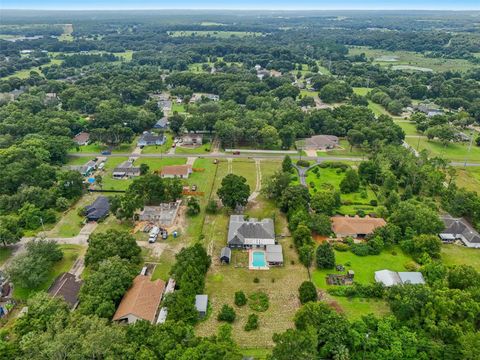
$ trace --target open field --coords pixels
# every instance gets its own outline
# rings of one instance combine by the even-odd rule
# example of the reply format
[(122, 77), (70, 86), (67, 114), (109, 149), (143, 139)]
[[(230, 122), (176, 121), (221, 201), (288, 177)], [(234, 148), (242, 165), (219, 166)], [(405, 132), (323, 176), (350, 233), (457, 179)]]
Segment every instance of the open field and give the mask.
[(457, 167), (457, 173), (458, 177), (456, 179), (456, 183), (459, 187), (463, 187), (469, 190), (474, 191), (480, 193), (480, 167), (469, 167), (463, 168)]
[(59, 37), (58, 38), (59, 41), (66, 41), (70, 42), (74, 40), (74, 38), (72, 34), (73, 32), (73, 25), (71, 24), (64, 24), (64, 30), (63, 34)]
[(97, 143), (93, 143), (75, 148), (70, 149), (68, 153), (99, 153), (99, 156), (102, 151), (110, 150), (113, 153), (127, 153), (132, 152), (135, 146), (137, 139), (133, 139), (132, 143), (128, 143), (120, 144), (119, 146), (111, 147), (107, 145)]
[(366, 155), (365, 151), (358, 147), (353, 147), (352, 148), (347, 139), (340, 139), (339, 144), (342, 148), (343, 149), (334, 149), (326, 151), (318, 151), (317, 154), (319, 156), (334, 156), (357, 157), (362, 157)]
[(411, 135), (421, 135), (417, 130), (415, 124), (415, 122), (397, 121), (394, 122), (401, 127), (404, 131), (406, 136)]
[(440, 142), (436, 140), (429, 140), (425, 137), (423, 138), (406, 138), (406, 142), (416, 149), (420, 151), (425, 149), (429, 152), (430, 156), (437, 156), (442, 157), (448, 160), (460, 162), (467, 160), (467, 162), (478, 163), (480, 162), (480, 147), (472, 145), (470, 153), (468, 150), (469, 144), (467, 143), (449, 143), (446, 147)]
[(250, 187), (252, 193), (256, 186), (256, 169), (255, 162), (250, 160), (244, 159), (234, 159), (232, 163), (232, 170), (234, 174), (242, 176), (246, 178), (247, 182)]
[[(366, 213), (374, 211), (375, 207), (369, 204), (371, 200), (376, 200), (375, 193), (369, 188), (360, 188), (360, 190), (356, 192), (347, 194), (341, 194), (341, 200), (343, 204), (339, 210), (340, 213), (346, 215), (355, 215), (358, 210), (362, 210)], [(340, 182), (344, 179), (345, 173), (341, 173), (337, 174), (337, 169), (333, 168), (319, 168), (319, 177), (311, 170), (307, 172), (306, 182), (309, 187), (310, 192), (314, 195), (315, 189), (322, 190), (335, 189), (339, 191)]]
[(478, 271), (480, 271), (480, 254), (479, 249), (474, 249), (452, 244), (442, 245), (442, 260), (445, 265), (469, 265), (473, 267)]
[(62, 273), (69, 271), (75, 261), (82, 252), (86, 250), (85, 247), (78, 245), (59, 245), (64, 254), (63, 259), (56, 263), (49, 272), (47, 280), (36, 289), (22, 288), (18, 286), (14, 288), (13, 296), (15, 299), (24, 300), (28, 299), (32, 294), (39, 291), (43, 291), (48, 289), (56, 277)]
[[(388, 250), (384, 250), (380, 255), (373, 255), (361, 257), (354, 254), (349, 251), (345, 252), (341, 252), (335, 251), (336, 260), (336, 264), (342, 264), (346, 270), (355, 270), (355, 281), (361, 284), (368, 284), (374, 282), (374, 273), (379, 270), (386, 269), (397, 271), (404, 271), (406, 270), (404, 265), (412, 260), (408, 255), (404, 254), (398, 246)], [(355, 319), (372, 312), (377, 315), (382, 315), (388, 312), (388, 308), (383, 300), (371, 299), (363, 299), (359, 298), (349, 299), (345, 297), (339, 297), (328, 295), (328, 297), (340, 304), (348, 318)], [(327, 285), (326, 280), (327, 274), (340, 273), (335, 270), (321, 270), (315, 269), (312, 276), (313, 281), (318, 288), (324, 290), (334, 286)]]
[[(383, 115), (387, 115), (391, 116), (388, 112), (382, 105), (374, 103), (373, 101), (369, 100), (368, 101), (368, 107), (376, 116)], [(366, 96), (371, 90), (370, 88), (362, 87), (354, 87), (353, 89), (355, 94), (363, 96)]]
[(401, 65), (426, 69), (430, 69), (434, 71), (465, 71), (475, 67), (475, 65), (467, 60), (459, 59), (429, 58), (420, 53), (405, 51), (392, 51), (376, 49), (372, 49), (368, 47), (361, 46), (349, 47), (349, 55), (358, 55), (365, 52), (366, 57), (374, 59), (374, 64), (379, 64), (386, 67), (391, 66), (393, 67)]
[(94, 200), (100, 195), (97, 193), (87, 193), (72, 206), (72, 207), (62, 214), (62, 216), (57, 224), (48, 232), (48, 236), (53, 237), (57, 237), (64, 238), (73, 237), (78, 235), (83, 225), (84, 217), (79, 215), (79, 211), (88, 205), (94, 202)]
[(173, 37), (185, 37), (189, 36), (210, 37), (224, 38), (239, 37), (251, 37), (260, 36), (263, 34), (259, 32), (253, 32), (231, 31), (208, 31), (169, 31), (169, 35)]

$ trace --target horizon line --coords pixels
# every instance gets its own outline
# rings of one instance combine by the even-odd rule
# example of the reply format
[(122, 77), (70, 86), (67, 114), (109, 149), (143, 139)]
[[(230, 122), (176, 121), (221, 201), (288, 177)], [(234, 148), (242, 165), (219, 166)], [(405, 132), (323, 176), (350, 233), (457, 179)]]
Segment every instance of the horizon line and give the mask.
[(307, 12), (308, 11), (446, 11), (458, 12), (465, 11), (480, 11), (480, 7), (472, 8), (473, 7), (451, 8), (380, 8), (375, 7), (365, 8), (286, 8), (219, 8), (215, 7), (195, 8), (151, 7), (140, 8), (122, 7), (113, 8), (109, 7), (85, 8), (68, 7), (60, 8), (13, 8), (0, 6), (0, 10), (23, 11), (106, 11), (158, 11), (162, 10), (181, 11), (257, 11), (280, 11), (284, 12), (303, 11)]

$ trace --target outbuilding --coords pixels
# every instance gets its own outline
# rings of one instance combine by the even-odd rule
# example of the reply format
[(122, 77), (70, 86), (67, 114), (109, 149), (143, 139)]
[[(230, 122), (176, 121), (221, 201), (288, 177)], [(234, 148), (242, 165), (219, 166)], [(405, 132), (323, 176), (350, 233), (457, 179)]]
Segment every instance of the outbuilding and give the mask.
[(220, 260), (222, 263), (229, 264), (231, 260), (231, 249), (228, 247), (223, 247), (221, 251)]
[(203, 294), (201, 295), (196, 295), (195, 300), (195, 307), (197, 310), (199, 314), (200, 318), (201, 318), (205, 317), (207, 313), (208, 303), (208, 295)]

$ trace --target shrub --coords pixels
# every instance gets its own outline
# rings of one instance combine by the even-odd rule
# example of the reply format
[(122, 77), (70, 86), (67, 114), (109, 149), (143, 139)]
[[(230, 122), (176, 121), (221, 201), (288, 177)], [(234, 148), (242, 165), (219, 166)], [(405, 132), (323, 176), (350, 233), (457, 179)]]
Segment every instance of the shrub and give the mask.
[(370, 205), (372, 206), (376, 206), (378, 205), (378, 201), (376, 199), (372, 199), (371, 201), (370, 199)]
[(350, 248), (351, 252), (358, 256), (366, 256), (370, 254), (370, 249), (368, 245), (364, 244), (353, 244)]
[(198, 201), (195, 197), (194, 198), (193, 196), (189, 198), (187, 205), (187, 214), (190, 216), (194, 216), (199, 214), (200, 212), (200, 205)]
[(364, 210), (360, 209), (359, 208), (356, 212), (357, 215), (361, 217), (365, 217), (365, 215), (366, 215)]
[(217, 317), (218, 321), (224, 321), (229, 323), (233, 323), (236, 317), (236, 314), (233, 308), (230, 306), (226, 304), (224, 304), (220, 312)]
[(335, 265), (335, 254), (332, 247), (329, 243), (325, 241), (320, 245), (317, 247), (316, 254), (316, 263), (318, 268), (321, 269), (333, 269)]
[(235, 305), (240, 306), (242, 306), (246, 304), (247, 302), (247, 298), (244, 292), (242, 291), (237, 291), (236, 293), (235, 291), (235, 296), (234, 301)]
[(217, 213), (218, 209), (218, 206), (216, 201), (212, 199), (213, 200), (209, 200), (205, 209), (208, 214), (213, 214)]
[(298, 160), (297, 162), (297, 166), (304, 167), (308, 167), (310, 166), (310, 162), (306, 160)]
[(310, 281), (305, 281), (300, 285), (299, 290), (299, 297), (301, 304), (304, 304), (311, 301), (317, 301), (318, 297), (317, 291), (314, 284)]
[(256, 276), (253, 280), (254, 283), (259, 283), (260, 281), (261, 280), (257, 277)]
[(253, 330), (258, 329), (258, 315), (256, 314), (250, 314), (248, 317), (247, 323), (245, 325), (244, 329), (245, 331), (249, 331)]
[(369, 284), (366, 285), (355, 283), (354, 282), (353, 286), (341, 286), (330, 288), (326, 291), (330, 294), (335, 296), (350, 297), (376, 298), (382, 298), (385, 292), (385, 288), (381, 283)]
[(263, 292), (258, 292), (252, 293), (249, 297), (249, 306), (252, 310), (260, 312), (264, 312), (268, 309), (269, 305), (269, 300), (268, 295)]
[(406, 263), (405, 262), (404, 266), (407, 271), (416, 271), (418, 270), (418, 266), (414, 261), (410, 261)]
[(336, 242), (333, 246), (335, 250), (343, 252), (348, 251), (350, 247), (349, 245), (344, 243)]

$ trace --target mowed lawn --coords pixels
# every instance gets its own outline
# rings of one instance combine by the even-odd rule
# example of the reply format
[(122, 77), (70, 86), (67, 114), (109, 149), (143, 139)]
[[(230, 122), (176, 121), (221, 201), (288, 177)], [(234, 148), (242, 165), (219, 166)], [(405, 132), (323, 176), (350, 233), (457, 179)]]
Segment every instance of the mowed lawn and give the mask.
[(109, 150), (113, 153), (128, 153), (132, 152), (135, 147), (137, 138), (131, 143), (125, 143), (118, 146), (112, 148), (106, 145), (98, 143), (93, 143), (75, 148), (70, 149), (68, 153), (99, 153), (99, 154), (103, 151)]
[(98, 193), (87, 193), (80, 199), (69, 209), (63, 213), (59, 221), (48, 233), (48, 237), (57, 237), (64, 238), (73, 237), (79, 234), (80, 231), (83, 226), (83, 223), (85, 219), (83, 216), (79, 215), (79, 211), (84, 208), (88, 205), (92, 204), (99, 195)]
[(59, 245), (64, 254), (63, 259), (56, 263), (49, 272), (47, 280), (42, 284), (35, 289), (27, 288), (23, 288), (18, 286), (14, 287), (14, 291), (13, 295), (15, 299), (21, 300), (25, 300), (32, 296), (35, 293), (39, 291), (46, 291), (50, 286), (53, 282), (57, 276), (64, 272), (68, 272), (71, 268), (76, 259), (84, 252), (86, 251), (86, 248), (80, 245)]
[[(341, 214), (350, 215), (356, 214), (357, 210), (362, 210), (368, 213), (374, 211), (375, 207), (370, 204), (371, 200), (376, 200), (376, 195), (370, 188), (366, 187), (367, 188), (362, 188), (357, 192), (345, 194), (341, 194), (342, 207), (339, 210)], [(341, 182), (345, 176), (345, 172), (337, 173), (337, 169), (333, 168), (319, 168), (319, 177), (311, 170), (307, 172), (306, 182), (312, 195), (315, 194), (315, 190), (319, 191), (324, 190), (335, 189), (339, 191)], [(367, 196), (363, 197), (362, 193)]]
[[(398, 246), (384, 251), (380, 255), (358, 256), (349, 251), (343, 252), (335, 251), (336, 263), (345, 266), (345, 271), (350, 270), (354, 270), (355, 274), (354, 281), (363, 284), (367, 284), (374, 283), (374, 273), (379, 270), (386, 269), (396, 271), (406, 271), (405, 265), (413, 260), (408, 255), (404, 254)], [(373, 313), (377, 315), (382, 315), (388, 312), (388, 308), (386, 304), (383, 300), (373, 299), (365, 299), (359, 298), (349, 299), (345, 297), (340, 297), (327, 295), (327, 299), (337, 302), (342, 308), (346, 316), (353, 319), (358, 318), (369, 313)], [(334, 269), (328, 270), (321, 270), (315, 269), (312, 276), (313, 281), (318, 288), (325, 290), (333, 286), (327, 285), (326, 280), (327, 274), (340, 274), (346, 272), (338, 272)]]
[(442, 246), (442, 252), (441, 254), (443, 263), (450, 266), (455, 265), (469, 265), (473, 267), (478, 271), (480, 271), (480, 254), (479, 249), (474, 249), (452, 244), (446, 244)]
[(256, 187), (256, 165), (254, 161), (241, 159), (234, 159), (232, 162), (232, 166), (233, 174), (242, 176), (246, 178), (247, 182), (250, 187), (250, 191), (253, 192)]
[(469, 167), (463, 168), (457, 167), (457, 173), (458, 177), (456, 179), (456, 183), (459, 187), (463, 187), (469, 190), (475, 191), (480, 194), (480, 167)]
[(317, 151), (317, 156), (323, 157), (324, 156), (334, 156), (339, 157), (337, 156), (354, 157), (364, 157), (366, 154), (364, 150), (359, 147), (352, 147), (348, 141), (348, 140), (344, 139), (340, 139), (339, 144), (341, 148), (337, 148), (332, 150), (324, 151)]
[(418, 149), (420, 151), (425, 149), (429, 152), (430, 156), (439, 156), (451, 161), (461, 162), (465, 161), (473, 163), (480, 163), (480, 147), (472, 145), (470, 152), (468, 143), (449, 143), (446, 147), (440, 142), (436, 140), (429, 140), (426, 138), (406, 138), (406, 142), (411, 145), (414, 149)]
[(417, 136), (418, 135), (422, 135), (417, 130), (415, 124), (415, 122), (399, 121), (395, 121), (395, 123), (401, 127), (407, 136), (409, 135), (413, 135)]

